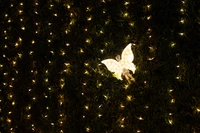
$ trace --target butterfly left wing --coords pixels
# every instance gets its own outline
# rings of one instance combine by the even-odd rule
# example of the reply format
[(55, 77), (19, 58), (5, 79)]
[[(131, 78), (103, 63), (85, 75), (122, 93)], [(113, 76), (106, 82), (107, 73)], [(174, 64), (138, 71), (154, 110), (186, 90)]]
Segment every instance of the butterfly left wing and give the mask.
[(101, 61), (101, 63), (105, 64), (109, 71), (114, 72), (115, 77), (121, 80), (122, 80), (121, 76), (122, 72), (122, 67), (120, 63), (113, 59), (108, 59)]

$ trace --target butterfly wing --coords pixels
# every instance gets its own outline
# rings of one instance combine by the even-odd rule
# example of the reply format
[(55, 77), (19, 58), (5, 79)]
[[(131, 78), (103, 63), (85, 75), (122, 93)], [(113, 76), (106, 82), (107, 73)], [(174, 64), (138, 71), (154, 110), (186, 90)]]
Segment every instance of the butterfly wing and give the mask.
[(122, 53), (121, 57), (121, 61), (122, 60), (129, 62), (132, 62), (134, 58), (134, 57), (131, 47), (133, 44), (131, 43), (129, 43), (125, 48)]
[(122, 80), (121, 76), (122, 72), (122, 67), (120, 63), (113, 59), (108, 59), (101, 61), (101, 63), (105, 64), (109, 71), (114, 72), (115, 77), (121, 80)]
[(131, 70), (134, 74), (135, 72), (136, 67), (135, 66), (132, 62), (134, 58), (134, 56), (131, 48), (132, 44), (133, 43), (129, 43), (125, 48), (122, 53), (120, 63), (123, 68)]

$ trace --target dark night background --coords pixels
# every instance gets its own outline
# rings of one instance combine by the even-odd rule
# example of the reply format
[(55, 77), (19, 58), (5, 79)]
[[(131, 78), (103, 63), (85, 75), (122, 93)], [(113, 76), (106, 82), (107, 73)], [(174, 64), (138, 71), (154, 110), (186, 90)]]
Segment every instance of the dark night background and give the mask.
[[(200, 9), (199, 7), (200, 1), (196, 0), (84, 0), (34, 0), (30, 1), (26, 0), (0, 0), (0, 120), (0, 133), (83, 133), (87, 132), (98, 133), (200, 133), (200, 53)], [(135, 57), (133, 62), (136, 66), (136, 72), (131, 75), (136, 79), (128, 85), (127, 80), (117, 80), (101, 61), (107, 58), (112, 58), (121, 53), (125, 46), (130, 43), (136, 43), (132, 48)]]

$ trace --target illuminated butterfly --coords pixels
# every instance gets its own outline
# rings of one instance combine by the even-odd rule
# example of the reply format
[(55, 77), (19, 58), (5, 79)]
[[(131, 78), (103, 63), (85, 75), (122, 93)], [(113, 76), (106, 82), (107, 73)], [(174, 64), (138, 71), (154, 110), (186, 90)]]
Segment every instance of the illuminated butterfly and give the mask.
[(134, 58), (133, 51), (132, 53), (131, 46), (134, 44), (130, 43), (129, 43), (122, 52), (121, 59), (116, 57), (116, 61), (115, 59), (106, 59), (101, 61), (101, 63), (105, 64), (109, 71), (113, 72), (115, 77), (118, 79), (122, 80), (122, 75), (125, 76), (125, 77), (128, 81), (133, 78), (129, 72), (129, 70), (133, 72), (134, 74), (136, 69), (136, 68), (134, 64), (132, 62)]

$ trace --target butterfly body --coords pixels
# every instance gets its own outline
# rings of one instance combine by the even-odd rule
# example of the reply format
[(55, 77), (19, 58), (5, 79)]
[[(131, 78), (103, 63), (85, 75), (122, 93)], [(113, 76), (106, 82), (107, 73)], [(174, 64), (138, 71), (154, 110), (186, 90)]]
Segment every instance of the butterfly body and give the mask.
[(117, 60), (113, 59), (106, 59), (102, 61), (100, 61), (104, 64), (105, 64), (109, 71), (113, 72), (116, 78), (120, 79), (121, 81), (122, 79), (121, 75), (124, 75), (126, 78), (127, 71), (129, 75), (130, 75), (128, 70), (133, 71), (131, 72), (135, 73), (136, 68), (134, 64), (132, 62), (134, 58), (134, 56), (132, 52), (131, 47), (134, 44), (130, 43), (125, 47), (125, 48), (122, 53), (121, 57), (122, 58)]

